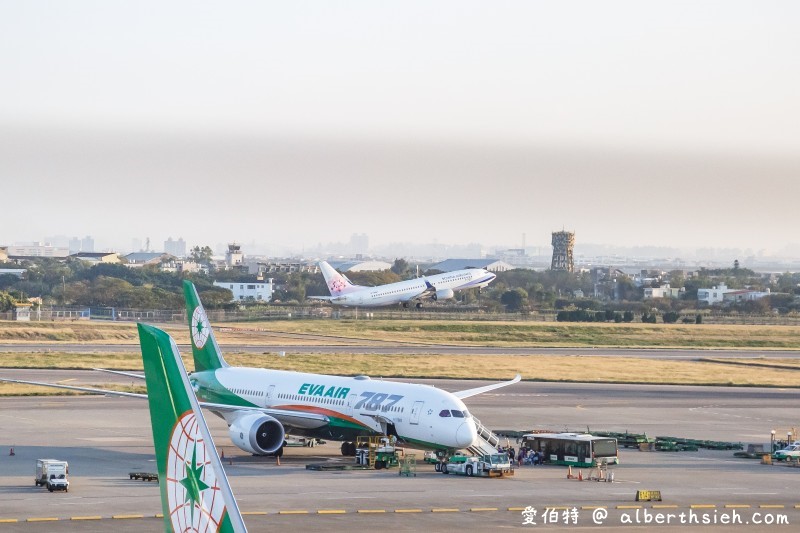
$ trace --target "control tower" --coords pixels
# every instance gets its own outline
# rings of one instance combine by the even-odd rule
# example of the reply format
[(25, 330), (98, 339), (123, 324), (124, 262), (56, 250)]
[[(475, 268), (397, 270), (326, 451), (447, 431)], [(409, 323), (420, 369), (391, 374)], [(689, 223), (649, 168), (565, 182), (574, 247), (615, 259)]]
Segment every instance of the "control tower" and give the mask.
[(575, 240), (575, 236), (574, 232), (561, 231), (552, 233), (552, 239), (553, 253), (552, 257), (551, 270), (572, 272), (574, 271), (573, 252)]

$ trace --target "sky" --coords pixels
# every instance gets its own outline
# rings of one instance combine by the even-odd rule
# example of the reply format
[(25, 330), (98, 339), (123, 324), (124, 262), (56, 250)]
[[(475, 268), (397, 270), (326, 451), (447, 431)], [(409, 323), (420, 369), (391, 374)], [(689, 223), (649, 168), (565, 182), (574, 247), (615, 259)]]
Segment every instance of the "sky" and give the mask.
[(577, 243), (678, 248), (742, 248), (766, 256), (800, 251), (794, 213), (800, 190), (800, 31), (800, 3), (793, 1), (562, 1), (321, 2), (307, 1), (161, 2), (0, 0), (0, 210), (0, 244), (41, 240), (50, 235), (93, 236), (100, 247), (128, 248), (132, 238), (157, 242), (182, 236), (190, 245), (240, 241), (300, 252), (326, 242), (347, 242), (353, 233), (367, 233), (371, 244), (440, 243), (498, 245), (549, 245), (551, 230), (575, 230)]

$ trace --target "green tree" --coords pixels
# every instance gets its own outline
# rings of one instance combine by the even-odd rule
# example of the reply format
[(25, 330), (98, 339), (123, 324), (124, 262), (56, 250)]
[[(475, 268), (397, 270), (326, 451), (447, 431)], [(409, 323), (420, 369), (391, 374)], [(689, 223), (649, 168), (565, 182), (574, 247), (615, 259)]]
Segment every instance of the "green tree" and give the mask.
[(401, 258), (396, 258), (390, 270), (399, 277), (403, 279), (407, 278), (409, 274), (409, 264), (405, 259)]
[(195, 263), (207, 265), (211, 264), (211, 260), (213, 255), (212, 249), (208, 246), (204, 246), (201, 248), (200, 246), (196, 246), (190, 250), (190, 257)]
[(518, 312), (526, 305), (528, 296), (527, 292), (523, 289), (517, 288), (515, 289), (509, 290), (503, 293), (500, 300), (501, 303), (506, 306), (507, 311), (512, 312)]

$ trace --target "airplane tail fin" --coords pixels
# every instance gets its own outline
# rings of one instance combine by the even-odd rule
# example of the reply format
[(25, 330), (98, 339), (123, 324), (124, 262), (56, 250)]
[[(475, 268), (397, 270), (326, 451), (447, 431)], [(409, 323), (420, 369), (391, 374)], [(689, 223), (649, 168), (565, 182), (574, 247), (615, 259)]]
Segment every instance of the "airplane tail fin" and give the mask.
[(352, 292), (358, 288), (357, 286), (353, 285), (347, 277), (337, 271), (325, 261), (321, 261), (319, 265), (329, 290), (331, 296), (335, 297)]
[(187, 317), (189, 325), (193, 356), (196, 371), (212, 370), (228, 366), (222, 355), (195, 287), (191, 281), (184, 280), (183, 284)]
[(169, 335), (155, 327), (138, 324), (139, 335), (145, 374), (165, 527), (165, 531), (218, 531), (240, 533), (246, 529), (204, 418), (191, 387), (177, 347)]

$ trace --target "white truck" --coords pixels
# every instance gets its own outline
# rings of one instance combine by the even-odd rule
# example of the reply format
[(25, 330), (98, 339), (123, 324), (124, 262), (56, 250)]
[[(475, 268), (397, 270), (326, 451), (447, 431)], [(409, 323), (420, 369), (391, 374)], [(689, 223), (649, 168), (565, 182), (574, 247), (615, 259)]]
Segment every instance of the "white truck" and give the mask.
[(36, 461), (35, 486), (46, 486), (49, 491), (62, 490), (68, 493), (69, 483), (68, 478), (69, 467), (67, 462), (53, 459), (40, 459)]
[(474, 457), (469, 457), (461, 455), (454, 456), (440, 466), (440, 471), (445, 474), (451, 473), (469, 476), (497, 477), (510, 476), (515, 474), (507, 454), (499, 453), (501, 454), (491, 454)]

